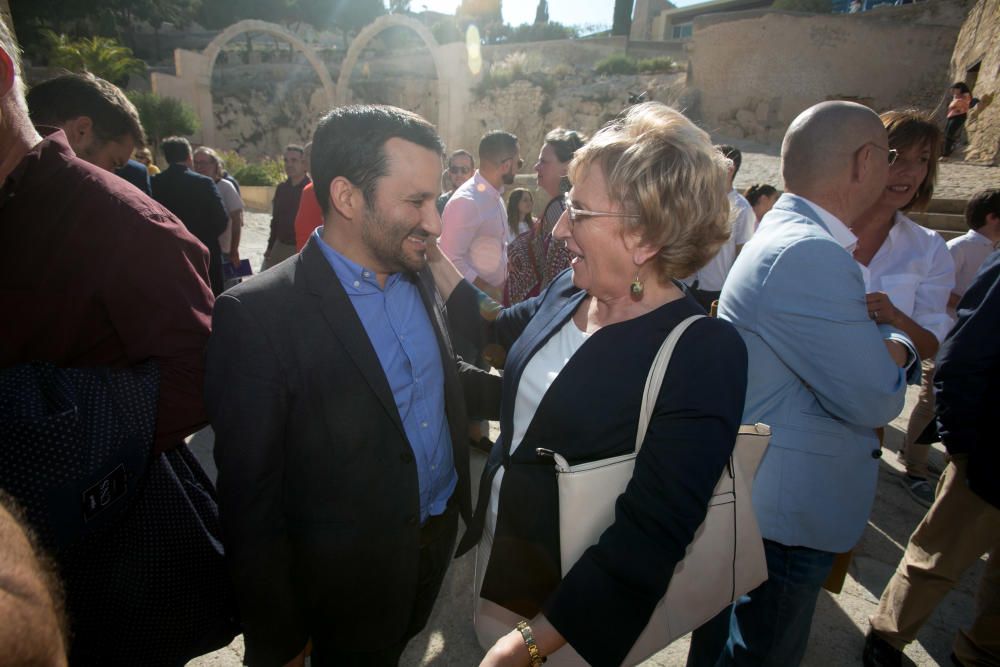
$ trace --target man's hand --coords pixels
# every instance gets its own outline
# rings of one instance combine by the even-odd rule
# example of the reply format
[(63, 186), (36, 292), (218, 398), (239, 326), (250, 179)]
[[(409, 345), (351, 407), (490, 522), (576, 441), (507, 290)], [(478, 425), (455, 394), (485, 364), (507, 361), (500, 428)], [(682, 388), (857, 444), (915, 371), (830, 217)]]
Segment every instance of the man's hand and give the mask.
[(229, 260), (234, 267), (238, 269), (240, 262), (240, 256), (238, 250), (232, 250), (229, 254)]
[(478, 276), (474, 279), (473, 283), (477, 288), (499, 303), (502, 302), (503, 296), (503, 290), (502, 286), (499, 287), (491, 285)]
[(897, 366), (902, 367), (906, 365), (909, 355), (908, 349), (901, 343), (891, 340), (883, 340), (884, 343), (890, 355)]

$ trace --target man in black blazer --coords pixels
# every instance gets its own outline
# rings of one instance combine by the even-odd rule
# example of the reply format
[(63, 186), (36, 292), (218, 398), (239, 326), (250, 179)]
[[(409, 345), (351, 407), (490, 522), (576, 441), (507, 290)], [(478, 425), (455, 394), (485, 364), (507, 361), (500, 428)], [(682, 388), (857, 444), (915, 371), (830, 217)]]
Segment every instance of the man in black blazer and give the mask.
[(426, 266), (426, 242), (442, 230), (434, 202), (439, 192), (442, 144), (433, 126), (415, 114), (391, 107), (353, 106), (334, 109), (321, 122), (313, 138), (312, 171), (325, 220), (298, 256), (227, 291), (217, 302), (207, 360), (206, 401), (214, 430), (220, 510), (227, 553), (245, 634), (247, 665), (301, 664), (308, 641), (312, 643), (312, 665), (396, 665), (407, 642), (425, 626), (454, 549), (459, 515), (468, 523), (471, 512), (465, 404), (441, 302)]
[(228, 216), (214, 181), (193, 171), (192, 150), (187, 139), (180, 137), (167, 137), (161, 146), (165, 158), (169, 165), (167, 169), (152, 178), (153, 197), (178, 217), (192, 234), (208, 249), (210, 262), (209, 271), (212, 290), (217, 297), (223, 290), (224, 284), (219, 236), (226, 230)]

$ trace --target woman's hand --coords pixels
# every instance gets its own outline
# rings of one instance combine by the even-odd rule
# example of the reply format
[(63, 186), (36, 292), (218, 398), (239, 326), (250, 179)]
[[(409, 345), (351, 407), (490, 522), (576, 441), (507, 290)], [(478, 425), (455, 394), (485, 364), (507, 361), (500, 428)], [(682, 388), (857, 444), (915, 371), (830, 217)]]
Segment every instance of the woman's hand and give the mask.
[(530, 655), (521, 635), (516, 629), (499, 638), (495, 644), (491, 647), (481, 662), (479, 667), (528, 667), (530, 663)]
[(892, 303), (887, 294), (883, 292), (874, 292), (866, 294), (866, 303), (869, 317), (878, 324), (886, 324), (900, 328), (898, 325), (900, 312)]

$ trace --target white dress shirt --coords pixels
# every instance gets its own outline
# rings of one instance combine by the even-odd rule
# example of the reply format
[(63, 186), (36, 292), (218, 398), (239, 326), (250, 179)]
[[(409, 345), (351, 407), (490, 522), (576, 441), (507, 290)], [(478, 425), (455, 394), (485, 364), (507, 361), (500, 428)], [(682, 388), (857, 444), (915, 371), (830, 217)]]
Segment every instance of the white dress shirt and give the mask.
[(507, 264), (507, 214), (502, 195), (477, 170), (473, 176), (455, 190), (445, 207), (442, 217), (442, 234), (439, 241), (440, 249), (455, 265), (464, 277), (471, 283), (478, 277), (494, 287), (501, 287), (506, 280)]
[(756, 224), (756, 215), (748, 201), (734, 189), (727, 193), (730, 205), (730, 213), (729, 217), (732, 227), (730, 238), (722, 245), (717, 253), (708, 263), (692, 276), (684, 280), (688, 285), (698, 280), (698, 289), (706, 291), (720, 291), (736, 258), (736, 247), (746, 244), (753, 235)]
[(975, 230), (970, 230), (965, 234), (948, 242), (947, 247), (955, 264), (955, 285), (952, 291), (960, 297), (964, 295), (973, 281), (985, 259), (996, 249), (997, 245), (988, 238)]
[(894, 306), (912, 319), (920, 326), (933, 333), (940, 343), (952, 327), (952, 319), (947, 312), (947, 300), (955, 284), (955, 266), (946, 244), (939, 234), (921, 226), (897, 210), (894, 222), (887, 237), (863, 273), (867, 292), (885, 292)]
[(227, 216), (227, 225), (225, 230), (220, 234), (219, 239), (220, 246), (222, 254), (228, 254), (230, 250), (232, 231), (232, 214), (236, 211), (242, 211), (244, 207), (243, 201), (233, 185), (224, 179), (219, 179), (215, 184), (226, 210)]

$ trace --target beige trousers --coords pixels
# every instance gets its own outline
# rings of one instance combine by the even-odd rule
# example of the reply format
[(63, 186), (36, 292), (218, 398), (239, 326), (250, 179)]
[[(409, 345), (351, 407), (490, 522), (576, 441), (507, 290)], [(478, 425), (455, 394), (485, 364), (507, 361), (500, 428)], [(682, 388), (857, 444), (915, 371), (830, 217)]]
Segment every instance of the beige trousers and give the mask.
[(928, 475), (927, 463), (931, 446), (927, 444), (919, 444), (914, 442), (935, 417), (935, 398), (933, 386), (933, 378), (935, 370), (935, 359), (922, 360), (922, 384), (917, 403), (912, 410), (908, 423), (903, 448), (903, 457), (907, 475), (914, 477), (926, 479)]
[(938, 482), (934, 503), (911, 536), (904, 555), (882, 596), (877, 610), (870, 620), (872, 628), (890, 644), (899, 649), (915, 639), (920, 629), (946, 594), (951, 590), (963, 572), (985, 554), (990, 556), (977, 593), (975, 620), (971, 628), (959, 631), (952, 650), (965, 667), (1000, 666), (1000, 530), (1000, 509), (988, 503), (969, 489), (966, 482), (967, 459), (963, 455), (952, 458)]

